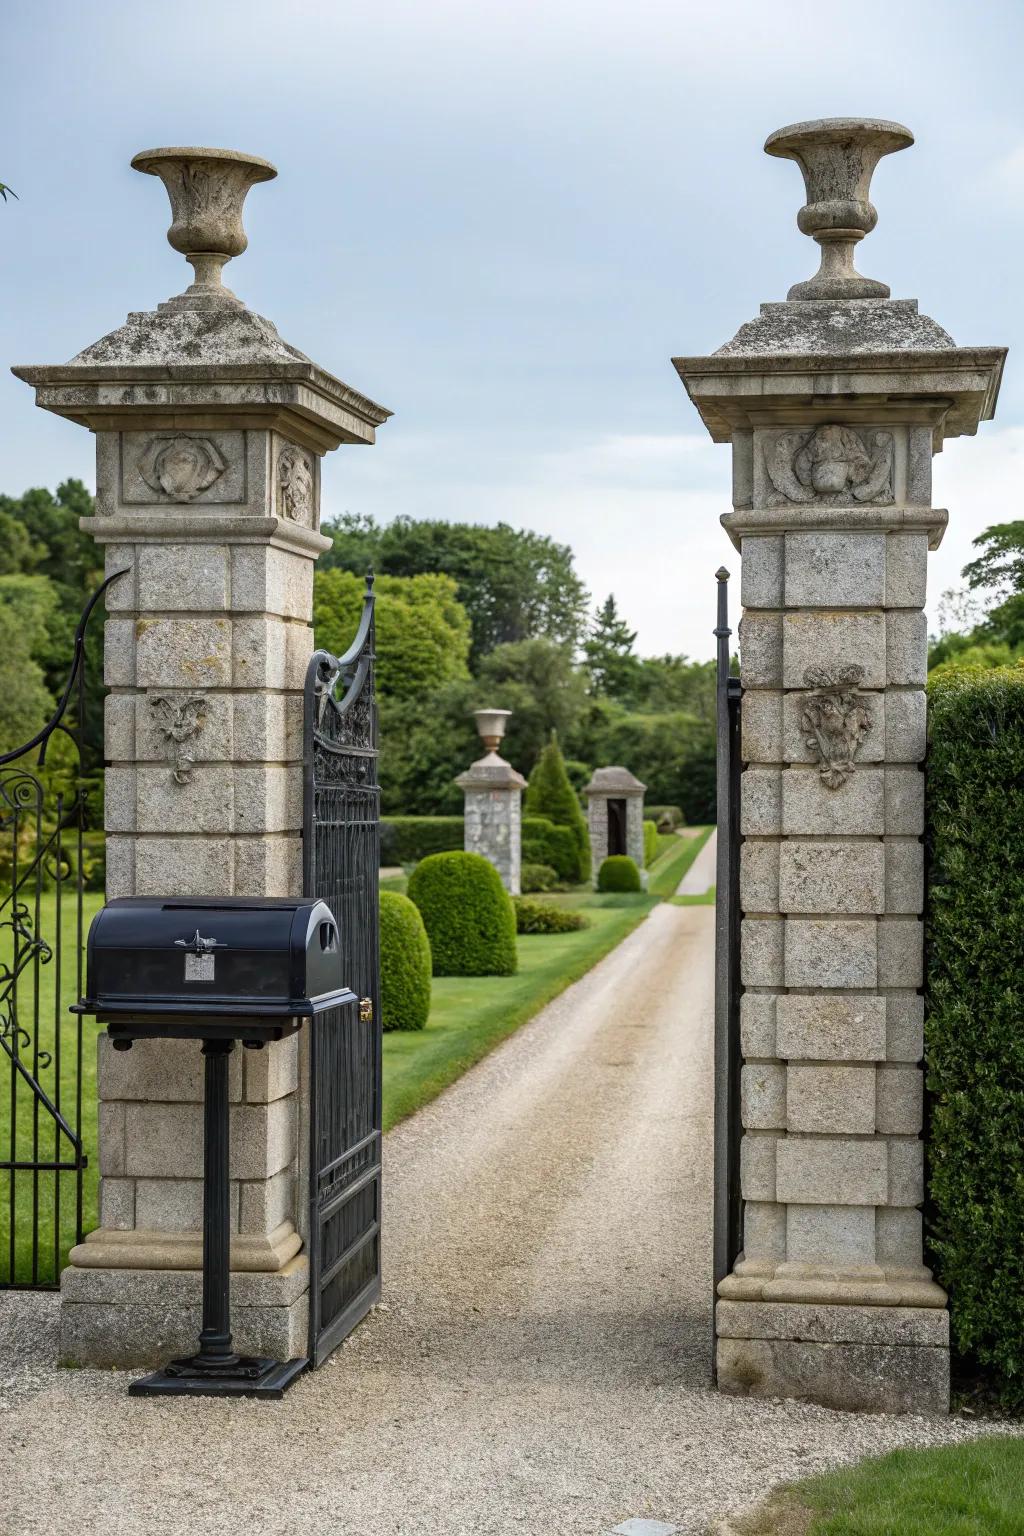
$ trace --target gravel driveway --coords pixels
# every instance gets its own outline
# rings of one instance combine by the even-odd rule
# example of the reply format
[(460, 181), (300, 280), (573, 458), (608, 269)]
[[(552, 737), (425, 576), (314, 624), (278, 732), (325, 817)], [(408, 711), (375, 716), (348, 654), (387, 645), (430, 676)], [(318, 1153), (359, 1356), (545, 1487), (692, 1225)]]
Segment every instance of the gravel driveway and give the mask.
[(128, 1400), (125, 1374), (53, 1368), (53, 1298), (8, 1295), (0, 1302), (0, 1526), (5, 1536), (127, 1536), (142, 1532), (231, 1536), (508, 1536), (599, 1536), (617, 1526), (637, 1532), (703, 1532), (710, 1518), (762, 1495), (774, 1482), (898, 1445), (952, 1442), (973, 1433), (964, 1423), (845, 1415), (807, 1406), (720, 1398), (711, 1389), (710, 1203), (713, 907), (659, 907), (614, 953), (442, 1097), (389, 1136), (386, 1145), (385, 1302), (320, 1372), (302, 1379), (281, 1403)]

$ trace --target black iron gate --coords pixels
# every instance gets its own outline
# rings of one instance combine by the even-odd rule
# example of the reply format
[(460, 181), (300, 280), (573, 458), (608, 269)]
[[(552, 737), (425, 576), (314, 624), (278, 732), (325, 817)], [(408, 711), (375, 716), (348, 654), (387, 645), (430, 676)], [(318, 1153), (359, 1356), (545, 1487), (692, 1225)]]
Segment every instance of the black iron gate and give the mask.
[(83, 990), (83, 943), (89, 862), (99, 854), (86, 837), (90, 774), (103, 766), (86, 760), (86, 637), (89, 618), (117, 571), (91, 597), (78, 623), (69, 675), (51, 718), (32, 739), (0, 756), (0, 1287), (56, 1287), (67, 1250), (83, 1237), (87, 1126), (95, 1127), (95, 1116), (84, 1098), (94, 1093), (82, 1018), (67, 1011)]
[(304, 891), (328, 902), (338, 921), (345, 969), (343, 979), (360, 1000), (320, 1016), (309, 1030), (310, 1106), (310, 1361), (319, 1366), (361, 1319), (380, 1294), (381, 1149), (381, 1041), (379, 999), (379, 794), (377, 774), (377, 714), (374, 683), (374, 595), (368, 578), (361, 621), (353, 644), (341, 658), (319, 650), (311, 659), (306, 678), (304, 736)]
[(739, 678), (730, 675), (730, 635), (728, 608), (728, 572), (723, 568), (717, 572), (717, 760), (717, 840), (715, 1034), (714, 1235), (714, 1283), (716, 1294), (719, 1282), (729, 1273), (742, 1247), (742, 1202), (740, 1186), (740, 1144), (742, 1132), (740, 1113), (740, 974), (739, 835), (741, 690)]

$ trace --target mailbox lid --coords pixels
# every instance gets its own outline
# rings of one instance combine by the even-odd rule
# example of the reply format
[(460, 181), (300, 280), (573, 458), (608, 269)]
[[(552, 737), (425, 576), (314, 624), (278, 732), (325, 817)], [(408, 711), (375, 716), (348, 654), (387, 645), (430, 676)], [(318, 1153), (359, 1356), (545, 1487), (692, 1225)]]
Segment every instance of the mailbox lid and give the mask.
[(347, 990), (343, 984), (336, 923), (326, 904), (314, 898), (271, 898), (135, 897), (114, 899), (97, 914), (89, 933), (86, 1010), (104, 1015), (198, 1011), (307, 1016), (330, 1005), (329, 998)]

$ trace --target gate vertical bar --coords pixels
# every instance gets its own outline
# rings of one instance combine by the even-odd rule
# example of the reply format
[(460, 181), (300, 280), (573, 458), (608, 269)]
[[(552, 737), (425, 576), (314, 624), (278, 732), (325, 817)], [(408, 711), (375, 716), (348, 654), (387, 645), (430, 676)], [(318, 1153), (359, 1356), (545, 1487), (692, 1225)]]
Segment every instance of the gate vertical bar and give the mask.
[(719, 1282), (728, 1274), (741, 1246), (742, 1212), (739, 1171), (740, 1127), (739, 952), (739, 844), (740, 680), (730, 677), (730, 629), (728, 611), (728, 571), (723, 567), (717, 573), (717, 666), (716, 689), (717, 721), (717, 836), (716, 915), (713, 1282), (716, 1294)]

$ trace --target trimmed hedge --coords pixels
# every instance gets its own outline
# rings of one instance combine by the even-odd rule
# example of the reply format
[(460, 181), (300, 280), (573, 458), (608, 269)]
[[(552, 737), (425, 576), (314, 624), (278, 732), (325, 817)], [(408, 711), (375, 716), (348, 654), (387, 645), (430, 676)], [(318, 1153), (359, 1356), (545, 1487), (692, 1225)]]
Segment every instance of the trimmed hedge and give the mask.
[(636, 864), (630, 857), (623, 855), (613, 855), (604, 859), (599, 869), (597, 887), (600, 892), (641, 892), (640, 874)]
[(929, 1149), (930, 1259), (940, 1283), (950, 1291), (953, 1343), (963, 1360), (981, 1369), (1007, 1406), (1024, 1407), (1024, 880), (1024, 667), (956, 671), (929, 684), (930, 744), (926, 799), (928, 866), (926, 921), (926, 1056), (930, 1111)]
[(392, 892), (380, 892), (381, 1025), (383, 1030), (420, 1030), (426, 1027), (430, 1009), (432, 964), (430, 945), (420, 912), (408, 897)]
[(524, 897), (512, 897), (516, 918), (516, 926), (518, 934), (537, 934), (560, 933), (580, 930), (590, 926), (589, 919), (582, 913)]
[(517, 968), (515, 911), (495, 867), (480, 854), (456, 851), (434, 854), (422, 859), (409, 878), (408, 895), (420, 910), (432, 950), (434, 976), (513, 975)]
[(524, 894), (549, 891), (558, 883), (558, 875), (556, 870), (549, 865), (532, 863), (524, 863), (521, 868), (520, 884)]
[(382, 866), (416, 863), (422, 858), (437, 852), (462, 850), (464, 841), (464, 819), (460, 816), (384, 816), (380, 823), (380, 861)]
[(645, 868), (650, 866), (657, 854), (658, 840), (658, 828), (654, 821), (645, 819), (643, 823), (644, 863)]
[(686, 824), (684, 813), (680, 807), (669, 805), (663, 806), (645, 806), (645, 816), (654, 821), (658, 831), (672, 831)]
[(546, 817), (527, 815), (522, 819), (522, 858), (524, 863), (547, 864), (556, 870), (559, 879), (571, 883), (576, 883), (578, 879), (579, 859), (578, 847), (572, 832), (568, 827), (558, 826)]

